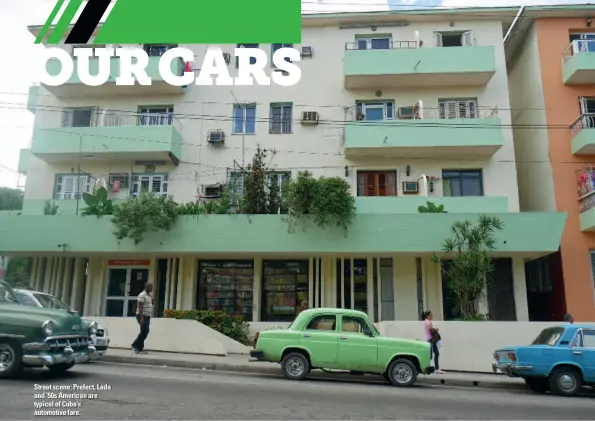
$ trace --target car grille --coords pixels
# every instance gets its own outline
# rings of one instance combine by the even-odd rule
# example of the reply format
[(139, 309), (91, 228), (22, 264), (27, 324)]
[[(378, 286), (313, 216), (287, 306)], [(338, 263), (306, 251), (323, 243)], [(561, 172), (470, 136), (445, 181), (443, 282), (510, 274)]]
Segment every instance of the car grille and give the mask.
[(81, 351), (87, 349), (90, 342), (88, 338), (84, 337), (69, 337), (65, 338), (48, 339), (46, 342), (49, 346), (49, 350), (52, 352), (62, 352), (68, 345), (72, 348), (74, 352)]
[(98, 337), (103, 337), (105, 335), (105, 331), (103, 329), (99, 329), (97, 330), (95, 335)]

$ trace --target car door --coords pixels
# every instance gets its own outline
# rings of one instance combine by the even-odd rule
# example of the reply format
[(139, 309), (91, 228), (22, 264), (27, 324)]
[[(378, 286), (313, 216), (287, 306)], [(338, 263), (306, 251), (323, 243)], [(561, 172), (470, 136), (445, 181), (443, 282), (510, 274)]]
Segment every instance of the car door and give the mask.
[(352, 316), (342, 315), (341, 322), (338, 345), (338, 368), (347, 370), (358, 371), (373, 371), (377, 368), (378, 362), (378, 339), (375, 331), (364, 318), (357, 316)]
[(337, 362), (338, 348), (337, 319), (336, 315), (323, 315), (319, 314), (313, 316), (301, 333), (299, 345), (309, 352), (313, 367), (324, 368), (335, 368)]
[(580, 366), (582, 367), (586, 381), (590, 383), (595, 381), (595, 329), (582, 329), (577, 332), (576, 340), (573, 340), (572, 347), (573, 360)]

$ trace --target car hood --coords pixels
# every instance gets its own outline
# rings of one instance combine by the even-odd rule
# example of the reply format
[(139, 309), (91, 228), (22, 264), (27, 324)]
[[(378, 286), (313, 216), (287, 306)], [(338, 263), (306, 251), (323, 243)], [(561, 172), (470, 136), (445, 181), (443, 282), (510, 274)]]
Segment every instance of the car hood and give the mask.
[(22, 324), (28, 325), (34, 327), (41, 326), (47, 320), (53, 321), (54, 329), (53, 335), (62, 335), (69, 334), (71, 335), (86, 334), (87, 328), (83, 323), (80, 316), (66, 312), (62, 310), (57, 310), (40, 307), (25, 306), (17, 304), (9, 304), (0, 306), (0, 319), (8, 321), (13, 320), (17, 321)]

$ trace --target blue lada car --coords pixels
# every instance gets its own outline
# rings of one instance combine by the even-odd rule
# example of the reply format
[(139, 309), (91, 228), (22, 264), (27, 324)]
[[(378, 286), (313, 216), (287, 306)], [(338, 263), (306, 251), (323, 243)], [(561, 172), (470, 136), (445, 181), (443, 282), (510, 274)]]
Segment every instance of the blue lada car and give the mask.
[(501, 371), (511, 377), (522, 377), (532, 391), (539, 393), (549, 392), (565, 396), (572, 396), (578, 394), (583, 386), (595, 386), (595, 325), (566, 324), (559, 326), (546, 328), (537, 337), (531, 345), (501, 348), (495, 351), (493, 369)]

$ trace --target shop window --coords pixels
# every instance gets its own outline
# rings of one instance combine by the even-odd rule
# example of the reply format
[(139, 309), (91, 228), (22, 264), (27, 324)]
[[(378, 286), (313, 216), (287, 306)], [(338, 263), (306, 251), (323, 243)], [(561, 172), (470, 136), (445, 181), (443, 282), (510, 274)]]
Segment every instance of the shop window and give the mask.
[(242, 316), (245, 321), (252, 321), (253, 292), (254, 284), (254, 266), (253, 261), (231, 261), (216, 260), (212, 261), (199, 261), (199, 275), (196, 302), (196, 308), (202, 310), (216, 310), (223, 311), (229, 314), (236, 314)]
[(297, 310), (302, 302), (308, 300), (309, 286), (309, 264), (307, 260), (291, 261), (280, 260), (278, 261), (271, 260), (263, 262), (263, 280), (262, 284), (263, 292), (261, 320), (278, 322), (283, 321), (292, 321), (297, 314)]
[[(343, 308), (359, 310), (367, 313), (368, 309), (367, 304), (367, 259), (337, 259), (336, 266), (337, 264), (337, 308)], [(353, 286), (353, 303), (352, 300), (352, 284)], [(343, 278), (341, 275), (343, 272)]]

